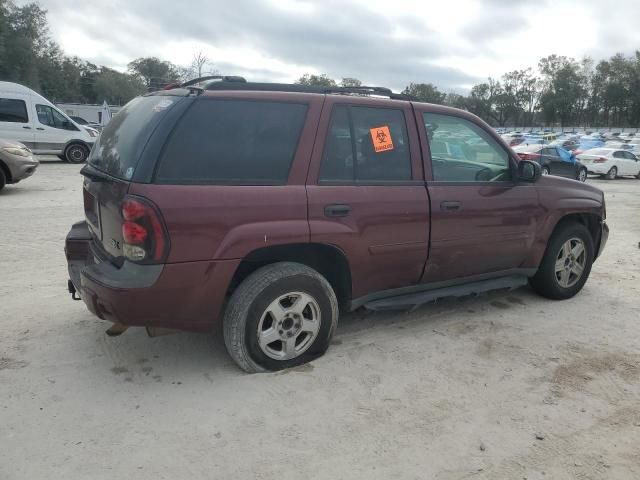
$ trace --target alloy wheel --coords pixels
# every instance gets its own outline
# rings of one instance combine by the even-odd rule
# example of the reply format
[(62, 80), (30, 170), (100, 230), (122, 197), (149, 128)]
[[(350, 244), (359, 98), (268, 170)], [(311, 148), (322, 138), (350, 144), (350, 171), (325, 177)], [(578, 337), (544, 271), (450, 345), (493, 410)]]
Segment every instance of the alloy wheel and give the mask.
[(555, 273), (556, 279), (559, 285), (564, 288), (569, 288), (576, 284), (581, 278), (586, 265), (586, 249), (583, 241), (577, 237), (573, 237), (565, 242), (562, 246), (556, 258), (555, 269)]
[(265, 355), (276, 360), (290, 360), (303, 354), (313, 343), (320, 329), (321, 319), (320, 308), (317, 300), (307, 293), (299, 292), (291, 292), (277, 298), (268, 306), (262, 315), (258, 326), (257, 337), (260, 348)]

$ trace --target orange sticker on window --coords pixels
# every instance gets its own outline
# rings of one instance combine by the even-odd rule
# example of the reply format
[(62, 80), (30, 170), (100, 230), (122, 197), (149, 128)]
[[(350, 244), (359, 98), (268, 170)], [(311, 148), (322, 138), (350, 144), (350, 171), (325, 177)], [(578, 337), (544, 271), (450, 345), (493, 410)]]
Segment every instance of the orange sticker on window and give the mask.
[(378, 153), (385, 151), (393, 150), (394, 146), (393, 145), (391, 134), (388, 126), (382, 126), (370, 129), (370, 132), (373, 144), (374, 150), (377, 154)]

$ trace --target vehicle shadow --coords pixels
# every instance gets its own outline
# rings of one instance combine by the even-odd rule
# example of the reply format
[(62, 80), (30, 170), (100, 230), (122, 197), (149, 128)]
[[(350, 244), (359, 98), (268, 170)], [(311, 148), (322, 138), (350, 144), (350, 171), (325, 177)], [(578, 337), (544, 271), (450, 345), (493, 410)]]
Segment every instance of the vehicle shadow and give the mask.
[[(138, 383), (169, 383), (176, 384), (199, 382), (218, 382), (247, 375), (235, 365), (226, 352), (221, 328), (210, 334), (181, 332), (149, 339), (143, 328), (131, 328), (119, 337), (109, 337), (99, 331), (99, 342), (108, 354), (103, 357), (108, 364), (103, 366), (127, 382)], [(416, 329), (432, 330), (434, 336), (445, 334), (441, 331), (454, 326), (463, 321), (471, 324), (475, 319), (475, 314), (492, 310), (506, 314), (511, 307), (514, 315), (518, 315), (517, 310), (538, 297), (526, 287), (513, 291), (502, 291), (457, 299), (446, 299), (420, 306), (414, 309), (373, 312), (363, 309), (341, 316), (337, 331), (332, 341), (332, 348), (354, 348), (364, 343), (370, 343), (372, 335), (393, 338), (404, 335), (413, 336)], [(101, 323), (105, 330), (110, 324)]]

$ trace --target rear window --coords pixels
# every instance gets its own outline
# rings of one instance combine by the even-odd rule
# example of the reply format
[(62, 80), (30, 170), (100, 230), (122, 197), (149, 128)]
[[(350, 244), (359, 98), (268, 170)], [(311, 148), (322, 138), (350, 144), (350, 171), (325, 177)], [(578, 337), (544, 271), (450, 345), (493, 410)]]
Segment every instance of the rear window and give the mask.
[(115, 177), (128, 180), (132, 177), (143, 150), (150, 136), (160, 121), (166, 114), (182, 98), (171, 96), (149, 96), (134, 98), (117, 113), (102, 131), (89, 159), (89, 163), (94, 167)]
[(27, 123), (28, 119), (26, 105), (23, 100), (0, 98), (0, 121), (4, 122), (23, 123)]
[(171, 135), (165, 147), (156, 175), (156, 183), (191, 184), (210, 184), (269, 185), (286, 183), (291, 165), (306, 116), (307, 105), (303, 104), (266, 101), (229, 100), (200, 98), (189, 110)]

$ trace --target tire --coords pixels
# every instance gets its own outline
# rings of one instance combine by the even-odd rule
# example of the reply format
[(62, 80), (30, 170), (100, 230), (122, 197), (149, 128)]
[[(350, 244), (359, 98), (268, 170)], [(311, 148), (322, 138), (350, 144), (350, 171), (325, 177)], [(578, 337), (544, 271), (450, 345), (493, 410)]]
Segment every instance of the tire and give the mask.
[(605, 177), (608, 180), (612, 180), (616, 179), (617, 175), (618, 172), (617, 167), (613, 166), (608, 172)]
[(640, 170), (637, 175), (635, 177), (636, 179), (640, 179)]
[(0, 192), (6, 185), (6, 180), (7, 182), (6, 176), (1, 167), (0, 170)]
[(65, 158), (69, 163), (78, 164), (84, 163), (87, 159), (89, 154), (89, 150), (85, 144), (75, 143), (68, 146), (65, 151)]
[[(306, 363), (324, 354), (336, 329), (339, 314), (337, 298), (332, 288), (325, 278), (316, 271), (302, 264), (281, 262), (262, 267), (247, 277), (231, 296), (224, 315), (223, 328), (225, 345), (230, 355), (240, 368), (250, 373), (281, 370)], [(296, 312), (295, 305), (301, 301), (303, 310)], [(280, 312), (279, 316), (272, 312)]]
[(587, 170), (583, 168), (579, 170), (577, 180), (584, 183), (585, 181), (586, 183), (587, 175)]
[(550, 175), (550, 171), (549, 167), (545, 166), (543, 166), (541, 170), (543, 176), (544, 175)]
[[(558, 300), (568, 299), (576, 295), (583, 287), (590, 273), (594, 257), (594, 243), (589, 231), (584, 225), (574, 222), (568, 222), (559, 226), (553, 234), (548, 243), (547, 248), (536, 275), (531, 278), (529, 283), (534, 290), (543, 297)], [(571, 253), (575, 258), (575, 262), (570, 255), (566, 260), (564, 247), (569, 242)], [(582, 245), (584, 255), (576, 253), (576, 247), (580, 241)], [(580, 275), (575, 274), (579, 267), (582, 267)], [(565, 269), (559, 270), (563, 262), (565, 265)], [(566, 274), (566, 268), (571, 269)], [(568, 281), (563, 285), (563, 279)]]

